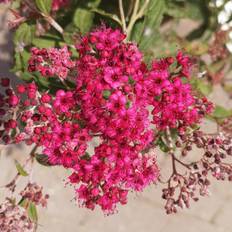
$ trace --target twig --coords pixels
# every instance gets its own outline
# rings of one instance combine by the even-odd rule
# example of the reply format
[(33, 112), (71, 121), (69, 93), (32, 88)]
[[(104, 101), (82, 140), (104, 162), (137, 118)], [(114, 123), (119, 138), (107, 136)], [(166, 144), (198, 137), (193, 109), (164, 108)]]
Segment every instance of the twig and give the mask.
[[(9, 182), (9, 183), (4, 186), (1, 187), (4, 187), (9, 188), (11, 192), (14, 192), (16, 185), (16, 183), (19, 177), (20, 177), (20, 173), (18, 171), (17, 173), (13, 179), (13, 180)], [(26, 160), (23, 166), (21, 167), (25, 168), (28, 164), (28, 163), (34, 159), (35, 153), (38, 147), (36, 144), (31, 151), (28, 158)]]
[(126, 24), (124, 11), (123, 6), (122, 0), (119, 0), (119, 4), (120, 16), (122, 24), (123, 30), (126, 34), (127, 31)]
[(40, 13), (49, 24), (59, 32), (59, 33), (63, 35), (64, 30), (63, 29), (51, 16), (47, 15), (43, 14), (45, 13)]
[(142, 7), (141, 7), (139, 11), (138, 12), (139, 6), (140, 1), (138, 0), (136, 0), (134, 9), (132, 14), (131, 19), (127, 28), (127, 34), (129, 39), (134, 25), (137, 20), (143, 17), (146, 9), (150, 1), (151, 0), (145, 0), (145, 2)]
[(47, 15), (37, 10), (37, 8), (32, 5), (30, 1), (26, 0), (24, 0), (28, 7), (33, 11), (41, 15), (49, 24), (61, 34), (63, 35), (64, 30), (63, 29), (50, 15)]

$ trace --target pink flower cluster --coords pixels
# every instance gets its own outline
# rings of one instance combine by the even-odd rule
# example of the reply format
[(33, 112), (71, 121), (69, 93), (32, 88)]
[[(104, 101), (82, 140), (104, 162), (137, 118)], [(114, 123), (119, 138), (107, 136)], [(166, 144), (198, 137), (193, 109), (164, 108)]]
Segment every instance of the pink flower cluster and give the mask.
[[(190, 59), (179, 51), (176, 59), (178, 65), (174, 65), (174, 58), (168, 58), (154, 61), (150, 70), (144, 63), (142, 53), (134, 43), (124, 42), (125, 36), (120, 30), (114, 30), (103, 26), (83, 38), (76, 46), (79, 56), (78, 60), (73, 61), (67, 47), (60, 49), (33, 49), (31, 58), (29, 62), (29, 71), (39, 71), (42, 76), (48, 77), (56, 75), (64, 81), (69, 78), (69, 71), (73, 70), (76, 75), (76, 88), (69, 90), (57, 90), (55, 97), (47, 92), (41, 94), (35, 83), (17, 86), (17, 94), (8, 85), (7, 80), (3, 80), (2, 84), (6, 88), (6, 95), (0, 97), (0, 112), (4, 129), (1, 132), (1, 137), (6, 143), (26, 141), (26, 143), (41, 146), (44, 154), (48, 156), (50, 164), (61, 165), (72, 170), (72, 174), (69, 178), (70, 183), (75, 186), (77, 197), (81, 205), (91, 209), (98, 205), (107, 213), (114, 212), (118, 203), (125, 204), (127, 200), (127, 195), (130, 190), (141, 191), (149, 184), (158, 180), (159, 171), (154, 154), (147, 155), (147, 149), (154, 146), (156, 138), (156, 129), (161, 130), (171, 127), (183, 131), (186, 127), (198, 122), (212, 107), (205, 98), (200, 102), (193, 94), (190, 85), (183, 82), (184, 76), (189, 76), (191, 65)], [(97, 144), (91, 153), (91, 142), (97, 139)]]
[(75, 66), (75, 62), (73, 62), (70, 58), (71, 54), (68, 50), (66, 46), (61, 49), (52, 48), (48, 49), (44, 49), (32, 48), (31, 50), (32, 56), (30, 60), (29, 61), (29, 65), (28, 70), (31, 72), (38, 71), (40, 72), (42, 76), (52, 76), (56, 75), (60, 78), (64, 79), (67, 77), (69, 70), (73, 68)]
[[(150, 90), (149, 88), (150, 95), (154, 97), (152, 101), (153, 110), (152, 112), (153, 118), (153, 122), (159, 129), (172, 128), (178, 128), (183, 130), (185, 127), (199, 122), (200, 119), (207, 113), (211, 112), (213, 106), (206, 98), (202, 98), (200, 102), (198, 98), (194, 97), (191, 88), (191, 84), (183, 82), (183, 77), (189, 78), (191, 66), (191, 62), (189, 58), (181, 52), (178, 52), (176, 59), (177, 65), (173, 66), (175, 60), (168, 58), (158, 61), (153, 61), (151, 72), (149, 73), (151, 81)], [(174, 74), (171, 73), (171, 70), (174, 70)], [(180, 70), (177, 73), (176, 70)]]

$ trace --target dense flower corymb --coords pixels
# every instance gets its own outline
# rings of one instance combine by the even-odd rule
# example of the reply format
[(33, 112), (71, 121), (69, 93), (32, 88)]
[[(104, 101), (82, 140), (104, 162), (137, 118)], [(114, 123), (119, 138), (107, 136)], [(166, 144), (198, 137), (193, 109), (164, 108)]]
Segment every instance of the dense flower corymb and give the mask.
[[(1, 106), (0, 111), (4, 128), (1, 132), (2, 139), (7, 143), (26, 141), (27, 145), (33, 143), (40, 146), (52, 165), (59, 165), (72, 170), (72, 174), (69, 178), (69, 182), (75, 186), (77, 198), (81, 204), (93, 210), (97, 204), (107, 213), (114, 212), (118, 203), (125, 204), (129, 190), (141, 191), (150, 184), (157, 181), (159, 175), (159, 171), (154, 153), (148, 151), (155, 146), (157, 129), (161, 131), (171, 127), (183, 132), (189, 126), (199, 121), (213, 106), (205, 99), (198, 99), (194, 96), (190, 85), (182, 81), (190, 75), (191, 61), (187, 56), (179, 52), (176, 58), (169, 58), (153, 61), (151, 69), (144, 64), (142, 53), (134, 43), (124, 42), (125, 36), (120, 30), (114, 30), (103, 26), (83, 37), (80, 43), (76, 45), (79, 56), (78, 60), (73, 60), (67, 47), (60, 49), (53, 48), (47, 49), (32, 49), (32, 55), (29, 61), (29, 72), (39, 71), (43, 77), (57, 77), (63, 81), (69, 80), (73, 81), (75, 75), (75, 88), (67, 90), (59, 89), (54, 96), (49, 91), (44, 93), (39, 92), (35, 83), (24, 85), (18, 85), (16, 94), (9, 86), (6, 80), (2, 81), (2, 85), (6, 88), (6, 95), (0, 97)], [(91, 142), (97, 138), (98, 143), (91, 152)], [(11, 112), (12, 118), (6, 117), (5, 111)]]
[(66, 46), (61, 49), (52, 48), (48, 49), (42, 49), (32, 48), (31, 50), (32, 56), (30, 60), (29, 61), (29, 65), (28, 70), (31, 72), (35, 71), (39, 71), (40, 72), (42, 76), (52, 76), (56, 75), (60, 78), (64, 79), (67, 77), (69, 70), (75, 66), (75, 63), (70, 59), (71, 54), (68, 50)]

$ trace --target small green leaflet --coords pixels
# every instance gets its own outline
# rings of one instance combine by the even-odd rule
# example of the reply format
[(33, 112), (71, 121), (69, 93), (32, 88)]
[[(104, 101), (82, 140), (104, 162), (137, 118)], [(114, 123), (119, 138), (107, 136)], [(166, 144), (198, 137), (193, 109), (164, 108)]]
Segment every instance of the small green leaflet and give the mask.
[(18, 172), (21, 176), (28, 176), (28, 174), (17, 160), (15, 160), (15, 165)]
[(226, 118), (232, 116), (232, 112), (231, 108), (230, 110), (228, 110), (221, 106), (217, 105), (215, 108), (214, 112), (211, 114), (212, 117), (217, 119), (221, 119)]
[(28, 211), (28, 215), (31, 220), (31, 221), (36, 222), (38, 221), (38, 216), (36, 207), (34, 203), (33, 202), (29, 202)]

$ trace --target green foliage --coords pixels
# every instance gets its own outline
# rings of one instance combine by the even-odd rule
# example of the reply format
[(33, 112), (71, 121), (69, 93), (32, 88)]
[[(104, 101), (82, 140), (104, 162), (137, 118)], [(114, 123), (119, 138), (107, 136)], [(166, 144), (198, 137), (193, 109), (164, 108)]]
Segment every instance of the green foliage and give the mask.
[(38, 9), (39, 10), (43, 13), (47, 15), (50, 13), (52, 4), (52, 0), (35, 0), (36, 4), (36, 5)]
[(232, 116), (232, 112), (231, 108), (230, 110), (224, 108), (224, 107), (217, 105), (215, 108), (214, 112), (211, 114), (212, 117), (216, 119), (222, 119)]
[(163, 141), (162, 136), (161, 136), (157, 139), (156, 144), (160, 149), (162, 151), (166, 153), (170, 151), (170, 150), (166, 143)]
[(121, 22), (119, 18), (116, 14), (109, 13), (101, 9), (95, 8), (97, 9), (92, 9), (92, 12), (94, 12), (100, 15), (111, 19), (118, 23), (119, 26), (122, 26)]
[(36, 154), (35, 157), (37, 162), (42, 165), (45, 166), (51, 166), (50, 162), (49, 161), (48, 156), (43, 154)]
[(23, 198), (20, 198), (22, 199), (18, 202), (18, 206), (19, 205), (24, 208), (28, 208), (27, 207), (29, 203), (27, 199)]
[(32, 41), (34, 37), (35, 31), (35, 26), (33, 24), (31, 25), (28, 23), (24, 23), (19, 26), (19, 27), (16, 31), (14, 35), (14, 42), (16, 46), (23, 46), (31, 44)]
[(205, 80), (198, 78), (193, 78), (191, 81), (191, 83), (194, 89), (195, 89), (201, 94), (205, 96), (209, 95), (212, 91), (213, 89), (211, 84), (210, 84)]
[(36, 223), (38, 220), (38, 215), (37, 211), (36, 206), (33, 202), (29, 202), (28, 211), (28, 215), (31, 220), (31, 221)]
[(92, 25), (94, 14), (86, 9), (78, 8), (75, 12), (73, 20), (74, 25), (79, 28), (82, 33), (85, 33), (89, 31)]
[(133, 29), (131, 38), (130, 39), (137, 42), (140, 46), (141, 49), (144, 50), (148, 49), (155, 40), (157, 37), (158, 30), (162, 20), (166, 8), (165, 7), (165, 1), (163, 0), (152, 0), (154, 1), (150, 1), (150, 2), (145, 13), (145, 16), (141, 19), (137, 21)]
[(100, 3), (100, 0), (91, 0), (89, 1), (80, 1), (79, 7), (76, 9), (74, 15), (73, 20), (73, 24), (79, 29), (81, 33), (85, 33), (89, 31), (90, 30), (92, 26), (95, 13), (94, 14), (93, 9), (97, 8)]
[(109, 99), (110, 95), (111, 95), (111, 91), (109, 90), (104, 90), (103, 92), (103, 96), (106, 100)]
[(15, 165), (18, 172), (21, 176), (28, 176), (28, 174), (17, 160), (15, 160)]

